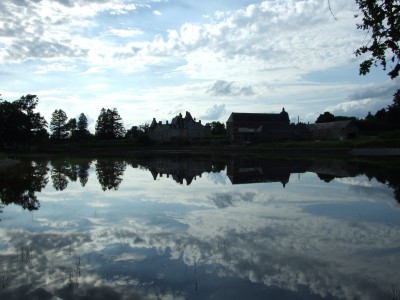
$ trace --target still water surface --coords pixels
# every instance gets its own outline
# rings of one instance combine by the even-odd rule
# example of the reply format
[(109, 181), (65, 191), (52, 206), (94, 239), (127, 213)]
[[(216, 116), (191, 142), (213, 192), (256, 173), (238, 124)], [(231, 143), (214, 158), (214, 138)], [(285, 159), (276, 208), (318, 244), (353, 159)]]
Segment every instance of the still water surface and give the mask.
[(0, 226), (0, 299), (308, 299), (400, 299), (400, 227), (399, 180), (398, 172), (369, 164), (340, 161), (265, 159), (229, 157), (185, 157), (169, 156), (154, 158), (117, 158), (25, 159), (19, 167), (0, 171), (0, 195), (2, 206)]

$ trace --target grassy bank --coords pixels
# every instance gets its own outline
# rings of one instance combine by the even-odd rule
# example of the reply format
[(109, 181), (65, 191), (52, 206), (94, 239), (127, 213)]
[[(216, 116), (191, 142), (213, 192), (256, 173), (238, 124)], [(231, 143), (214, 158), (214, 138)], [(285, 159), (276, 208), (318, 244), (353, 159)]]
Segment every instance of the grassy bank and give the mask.
[(341, 141), (340, 140), (314, 141), (278, 141), (266, 142), (249, 145), (249, 147), (281, 148), (341, 148), (345, 149), (364, 148), (400, 148), (400, 131), (396, 131), (394, 132), (382, 133), (374, 135), (361, 135), (354, 139), (345, 140)]
[[(278, 152), (287, 152), (291, 154), (294, 152), (314, 154), (331, 152), (335, 155), (346, 155), (350, 149), (363, 148), (400, 148), (400, 131), (396, 131), (386, 133), (362, 135), (354, 139), (341, 141), (337, 140), (333, 141), (270, 141), (256, 143), (237, 145), (231, 145), (222, 137), (214, 137), (210, 139), (197, 140), (191, 143), (182, 141), (174, 143), (164, 144), (160, 144), (152, 143), (148, 140), (144, 142), (130, 139), (108, 140), (90, 140), (78, 142), (50, 143), (43, 144), (31, 150), (31, 152), (50, 154), (51, 153), (92, 154), (121, 154), (129, 152), (156, 152), (160, 151), (209, 152), (221, 153), (238, 152), (267, 152), (271, 153)], [(10, 150), (9, 154), (15, 152)], [(4, 158), (6, 155), (0, 153)]]

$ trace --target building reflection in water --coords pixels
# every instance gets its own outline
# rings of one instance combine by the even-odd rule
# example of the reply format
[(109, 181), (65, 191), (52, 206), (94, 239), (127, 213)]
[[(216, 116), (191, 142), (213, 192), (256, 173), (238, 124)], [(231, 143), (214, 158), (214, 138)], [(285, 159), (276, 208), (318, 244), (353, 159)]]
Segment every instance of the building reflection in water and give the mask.
[(216, 168), (215, 164), (210, 160), (197, 160), (189, 157), (189, 158), (180, 159), (175, 157), (176, 158), (167, 158), (163, 157), (153, 159), (147, 162), (145, 166), (152, 174), (154, 180), (157, 180), (157, 177), (163, 177), (164, 175), (168, 178), (171, 176), (173, 180), (180, 184), (183, 184), (185, 179), (187, 185), (191, 184), (193, 180), (196, 180), (196, 177), (201, 177), (203, 173), (218, 172), (222, 171), (224, 167), (220, 168)]

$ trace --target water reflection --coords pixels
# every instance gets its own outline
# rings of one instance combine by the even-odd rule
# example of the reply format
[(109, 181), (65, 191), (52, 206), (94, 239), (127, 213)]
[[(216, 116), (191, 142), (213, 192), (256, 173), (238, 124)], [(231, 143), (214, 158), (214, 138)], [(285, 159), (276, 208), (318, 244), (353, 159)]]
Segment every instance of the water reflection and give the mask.
[(95, 168), (97, 179), (103, 191), (110, 190), (117, 190), (122, 182), (127, 165), (132, 167), (148, 170), (151, 174), (154, 180), (162, 176), (171, 177), (176, 183), (190, 185), (195, 178), (200, 178), (205, 173), (220, 173), (226, 169), (227, 176), (232, 184), (268, 183), (280, 182), (284, 188), (289, 182), (292, 174), (302, 174), (309, 172), (317, 174), (318, 178), (327, 183), (337, 178), (353, 177), (365, 174), (370, 180), (375, 179), (391, 188), (395, 199), (400, 203), (400, 178), (396, 169), (381, 165), (371, 164), (364, 162), (354, 162), (342, 160), (316, 160), (272, 159), (237, 156), (218, 158), (168, 156), (161, 157), (133, 158), (124, 159), (120, 158), (80, 159), (58, 159), (46, 160), (40, 159), (27, 162), (13, 169), (8, 168), (0, 170), (0, 198), (3, 204), (7, 205), (11, 203), (18, 204), (27, 209), (38, 209), (40, 203), (35, 194), (45, 188), (48, 182), (48, 171), (50, 170), (52, 185), (56, 191), (62, 191), (67, 188), (69, 181), (75, 182), (79, 179), (82, 188), (88, 183), (91, 164), (95, 161)]
[(29, 219), (12, 205), (5, 208), (0, 228), (0, 299), (133, 299), (267, 299), (397, 299), (400, 285), (400, 209), (388, 185), (399, 185), (390, 166), (381, 166), (377, 169), (366, 163), (343, 161), (260, 159), (242, 157), (208, 158), (191, 157), (183, 159), (173, 156), (164, 158), (88, 159), (30, 161), (19, 170), (2, 170), (1, 191), (11, 190), (9, 178), (22, 178), (38, 165), (34, 175), (25, 176), (33, 183), (21, 182), (19, 194), (32, 190), (43, 205)]
[(190, 156), (184, 158), (177, 156), (171, 157), (162, 157), (154, 158), (150, 160), (143, 162), (143, 167), (149, 170), (152, 174), (155, 181), (159, 175), (161, 177), (164, 175), (166, 175), (168, 179), (170, 175), (178, 184), (183, 184), (183, 180), (185, 180), (187, 185), (190, 185), (197, 177), (201, 177), (203, 173), (220, 172), (225, 169), (225, 165), (216, 163), (210, 159), (196, 159)]
[(40, 207), (40, 203), (36, 196), (36, 192), (39, 192), (46, 187), (48, 180), (47, 172), (48, 172), (47, 162), (43, 162), (37, 161), (38, 162), (26, 163), (12, 168), (0, 169), (0, 198), (2, 203), (6, 205), (13, 204), (20, 205), (23, 209), (32, 210), (36, 210)]
[(123, 179), (123, 175), (126, 168), (126, 162), (121, 159), (109, 159), (101, 158), (96, 161), (96, 174), (103, 191), (112, 189), (117, 190)]

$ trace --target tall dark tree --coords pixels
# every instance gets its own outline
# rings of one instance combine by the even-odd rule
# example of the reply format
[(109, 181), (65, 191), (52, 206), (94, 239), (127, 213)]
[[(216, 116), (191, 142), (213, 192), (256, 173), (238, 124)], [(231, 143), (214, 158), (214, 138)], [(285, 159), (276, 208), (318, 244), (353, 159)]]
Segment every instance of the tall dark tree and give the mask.
[(47, 130), (46, 132), (47, 123), (40, 113), (35, 113), (34, 111), (39, 100), (36, 95), (32, 95), (28, 94), (13, 102), (3, 101), (0, 102), (0, 140), (9, 144), (15, 144), (15, 146), (21, 145), (28, 146), (32, 143), (47, 138)]
[[(71, 133), (71, 138), (74, 140), (81, 140), (86, 139), (91, 136), (91, 135), (87, 128), (88, 128), (88, 122), (87, 118), (84, 113), (81, 113), (79, 116), (78, 120), (76, 123), (75, 129), (72, 129), (72, 131), (70, 127)], [(72, 119), (68, 122), (70, 123)]]
[(393, 79), (399, 75), (400, 67), (400, 50), (399, 46), (400, 32), (400, 0), (356, 0), (360, 10), (362, 19), (361, 23), (357, 24), (357, 28), (365, 31), (370, 35), (370, 39), (366, 38), (367, 43), (359, 48), (355, 52), (355, 56), (361, 56), (365, 54), (370, 54), (369, 58), (363, 61), (360, 65), (360, 75), (366, 75), (370, 70), (372, 65), (376, 66), (379, 64), (386, 70), (389, 62), (391, 66), (391, 71), (387, 74)]
[(108, 122), (107, 111), (105, 108), (102, 108), (96, 122), (95, 131), (95, 135), (96, 137), (101, 139), (103, 138), (107, 138), (107, 131), (108, 133), (107, 126)]
[(76, 118), (72, 118), (68, 120), (67, 125), (68, 130), (72, 133), (73, 131), (77, 130), (77, 122)]
[(81, 132), (85, 132), (88, 131), (88, 121), (86, 115), (83, 113), (82, 112), (79, 116), (77, 124), (77, 130)]
[(335, 120), (335, 119), (334, 115), (329, 112), (325, 112), (322, 114), (320, 114), (315, 123), (321, 123), (334, 122)]
[(124, 137), (126, 131), (123, 125), (122, 120), (116, 108), (112, 110), (102, 108), (102, 109), (96, 123), (95, 134), (97, 138), (104, 139), (112, 139)]
[(67, 120), (68, 118), (65, 112), (61, 109), (56, 109), (52, 114), (51, 123), (50, 121), (51, 138), (57, 141), (65, 140), (68, 136), (68, 130)]
[(18, 106), (13, 103), (6, 101), (0, 102), (0, 140), (4, 143), (9, 146), (13, 146), (17, 147), (28, 137), (29, 133), (29, 121), (27, 116), (19, 110)]
[(21, 111), (27, 115), (29, 122), (28, 128), (30, 133), (30, 137), (34, 138), (36, 140), (47, 136), (47, 130), (46, 132), (47, 123), (43, 116), (39, 115), (41, 114), (33, 111), (35, 110), (39, 100), (39, 98), (35, 95), (29, 94), (25, 96), (21, 96), (21, 98), (15, 102)]

